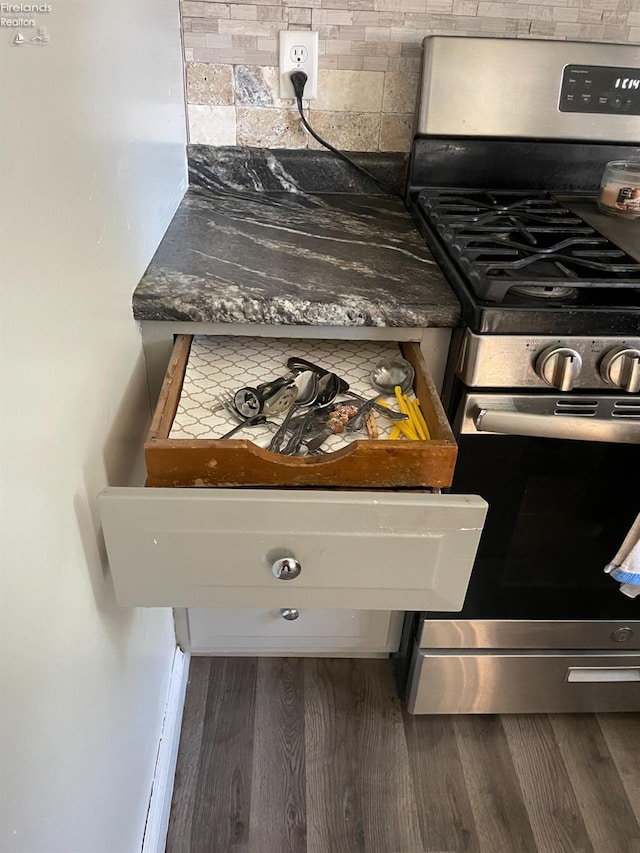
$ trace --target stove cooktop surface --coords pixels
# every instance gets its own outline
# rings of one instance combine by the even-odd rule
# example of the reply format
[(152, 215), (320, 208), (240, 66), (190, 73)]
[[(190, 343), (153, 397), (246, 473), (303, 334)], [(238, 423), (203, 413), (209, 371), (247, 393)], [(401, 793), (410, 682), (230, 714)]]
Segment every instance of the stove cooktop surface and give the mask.
[(577, 299), (579, 289), (589, 289), (579, 297), (584, 304), (627, 302), (624, 294), (608, 294), (604, 292), (640, 287), (640, 264), (549, 194), (463, 189), (431, 188), (420, 192), (417, 202), (475, 294), (486, 302), (502, 302), (508, 293), (535, 299)]
[(606, 237), (551, 193), (543, 191), (482, 190), (462, 187), (428, 187), (417, 194), (414, 204), (419, 226), (462, 303), (466, 322), (477, 332), (545, 334), (637, 334), (640, 327), (640, 264), (627, 243), (624, 248), (615, 242), (615, 227)]

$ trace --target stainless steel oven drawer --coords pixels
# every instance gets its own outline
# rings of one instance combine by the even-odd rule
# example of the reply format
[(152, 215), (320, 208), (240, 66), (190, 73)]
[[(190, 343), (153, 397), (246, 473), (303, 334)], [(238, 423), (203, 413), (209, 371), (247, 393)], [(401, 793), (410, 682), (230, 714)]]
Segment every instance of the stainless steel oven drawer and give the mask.
[(562, 652), (465, 652), (453, 651), (427, 652), (415, 646), (409, 675), (407, 709), (412, 714), (484, 714), (629, 711), (640, 711), (640, 653), (622, 652), (618, 654), (591, 652), (585, 654)]

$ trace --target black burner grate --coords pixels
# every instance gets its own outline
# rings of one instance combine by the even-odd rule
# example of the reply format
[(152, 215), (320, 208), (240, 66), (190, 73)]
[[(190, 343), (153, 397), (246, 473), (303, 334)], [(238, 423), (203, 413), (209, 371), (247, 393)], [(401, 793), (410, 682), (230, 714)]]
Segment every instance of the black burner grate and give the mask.
[(526, 288), (531, 294), (538, 288), (547, 293), (554, 287), (563, 292), (562, 285), (577, 288), (595, 287), (609, 289), (640, 287), (640, 265), (547, 193), (497, 192), (459, 189), (432, 188), (420, 192), (417, 203), (478, 296), (492, 302), (501, 302), (511, 288)]

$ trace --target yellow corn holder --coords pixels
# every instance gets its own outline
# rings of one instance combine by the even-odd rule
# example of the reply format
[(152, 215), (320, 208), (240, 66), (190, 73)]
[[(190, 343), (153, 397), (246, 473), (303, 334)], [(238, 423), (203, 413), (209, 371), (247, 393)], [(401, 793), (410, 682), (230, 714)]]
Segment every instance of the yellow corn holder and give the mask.
[[(394, 391), (399, 410), (408, 416), (408, 420), (396, 422), (393, 427), (390, 434), (390, 439), (394, 440), (403, 436), (409, 440), (430, 440), (431, 436), (428, 427), (421, 411), (418, 399), (410, 400), (407, 395), (402, 393), (400, 386), (395, 386)], [(382, 405), (388, 407), (384, 401), (380, 401)]]

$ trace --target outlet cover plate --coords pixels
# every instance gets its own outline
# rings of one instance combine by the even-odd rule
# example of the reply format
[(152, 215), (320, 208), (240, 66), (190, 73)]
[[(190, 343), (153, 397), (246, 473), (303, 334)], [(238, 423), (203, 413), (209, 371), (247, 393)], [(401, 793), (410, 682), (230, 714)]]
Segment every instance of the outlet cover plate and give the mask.
[(279, 38), (279, 63), (280, 85), (280, 97), (286, 99), (295, 99), (295, 93), (290, 78), (290, 73), (295, 70), (304, 71), (308, 77), (303, 96), (305, 100), (317, 98), (318, 60), (318, 32), (309, 30), (298, 31), (292, 30), (281, 30)]

